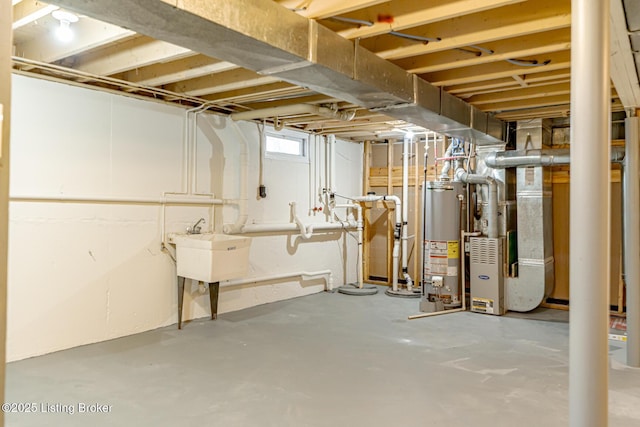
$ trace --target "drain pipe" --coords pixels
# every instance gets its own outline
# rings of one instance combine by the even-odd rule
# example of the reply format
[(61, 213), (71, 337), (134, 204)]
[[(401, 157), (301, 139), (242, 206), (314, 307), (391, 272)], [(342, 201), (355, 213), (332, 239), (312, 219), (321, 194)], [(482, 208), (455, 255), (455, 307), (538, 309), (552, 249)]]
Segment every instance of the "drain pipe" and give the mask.
[(309, 104), (295, 104), (295, 105), (275, 107), (270, 108), (233, 113), (229, 116), (233, 121), (262, 119), (272, 117), (279, 117), (306, 114), (319, 115), (328, 118), (343, 121), (352, 121), (355, 117), (356, 109), (348, 110), (337, 110), (339, 109)]
[[(293, 222), (291, 223), (275, 223), (253, 224), (246, 224), (240, 232), (230, 234), (258, 234), (281, 233), (287, 233), (300, 231), (300, 227), (297, 223)], [(352, 225), (351, 223), (336, 222), (334, 223), (313, 223), (303, 227), (305, 233), (323, 231), (327, 232), (336, 231), (351, 230), (356, 228), (355, 221)], [(311, 230), (308, 226), (312, 226)]]
[(328, 134), (326, 141), (326, 148), (328, 152), (329, 159), (328, 160), (328, 181), (326, 190), (327, 198), (327, 207), (329, 211), (329, 219), (332, 223), (335, 219), (334, 206), (335, 197), (334, 195), (336, 191), (335, 187), (336, 183), (335, 161), (336, 143), (335, 134)]
[(295, 277), (301, 277), (303, 281), (316, 277), (325, 277), (326, 291), (333, 291), (333, 273), (330, 269), (310, 272), (304, 271), (299, 271), (287, 273), (275, 274), (267, 276), (243, 279), (231, 280), (219, 282), (221, 287), (228, 287), (239, 286), (249, 284), (255, 284), (261, 282), (272, 281)]
[(571, 15), (571, 142), (581, 146), (571, 154), (570, 209), (570, 300), (569, 427), (606, 427), (608, 423), (608, 389), (609, 361), (608, 348), (610, 269), (610, 166), (609, 161), (611, 102), (609, 67), (610, 47), (609, 0), (572, 0)]
[(352, 200), (362, 202), (391, 201), (395, 203), (395, 216), (394, 239), (394, 243), (392, 255), (393, 259), (392, 278), (392, 288), (396, 293), (398, 290), (398, 275), (400, 248), (400, 244), (402, 229), (402, 219), (401, 214), (402, 202), (396, 195), (367, 195), (363, 196), (353, 197)]
[(357, 215), (356, 223), (358, 248), (358, 268), (357, 272), (358, 288), (362, 289), (364, 280), (363, 279), (364, 274), (363, 267), (363, 226), (362, 205), (355, 203), (357, 204), (339, 204), (334, 207), (337, 208), (345, 208), (356, 209)]
[(224, 234), (236, 234), (241, 232), (247, 221), (248, 217), (248, 199), (247, 195), (248, 177), (248, 142), (241, 130), (234, 121), (230, 121), (231, 124), (236, 132), (239, 136), (241, 141), (240, 150), (240, 181), (239, 198), (236, 200), (225, 200), (225, 204), (230, 204), (237, 205), (239, 210), (235, 223), (224, 225), (223, 230)]
[(456, 170), (455, 179), (464, 183), (486, 185), (488, 186), (488, 210), (487, 215), (488, 219), (487, 236), (490, 238), (498, 238), (498, 208), (497, 185), (494, 177), (475, 174), (470, 174), (463, 169), (460, 168)]
[(639, 148), (640, 140), (639, 126), (640, 118), (636, 117), (627, 117), (625, 121), (626, 140), (625, 144), (626, 152), (624, 168), (623, 192), (624, 230), (623, 236), (625, 263), (625, 278), (627, 305), (627, 365), (633, 367), (640, 367), (640, 225), (638, 221), (637, 214), (640, 207), (640, 179), (639, 175), (640, 161), (640, 152)]
[(407, 290), (411, 291), (413, 287), (413, 282), (408, 272), (408, 191), (409, 153), (409, 148), (414, 136), (407, 133), (404, 137), (403, 144), (403, 164), (402, 169), (403, 173), (402, 178), (402, 273), (406, 283)]

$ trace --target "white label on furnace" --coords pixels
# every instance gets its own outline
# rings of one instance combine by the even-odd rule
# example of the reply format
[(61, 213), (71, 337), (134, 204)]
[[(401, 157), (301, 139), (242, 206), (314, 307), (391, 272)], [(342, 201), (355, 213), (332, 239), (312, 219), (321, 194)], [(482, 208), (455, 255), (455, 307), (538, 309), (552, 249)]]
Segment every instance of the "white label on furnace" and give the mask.
[(448, 267), (447, 270), (447, 276), (457, 276), (457, 267)]

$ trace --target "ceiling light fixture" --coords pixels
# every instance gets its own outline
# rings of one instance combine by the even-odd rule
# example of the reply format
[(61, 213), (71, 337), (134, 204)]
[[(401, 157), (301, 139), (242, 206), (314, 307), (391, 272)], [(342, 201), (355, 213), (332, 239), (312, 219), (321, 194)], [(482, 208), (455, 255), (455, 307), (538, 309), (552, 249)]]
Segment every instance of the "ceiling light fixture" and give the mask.
[(77, 22), (79, 18), (75, 14), (65, 11), (57, 10), (52, 13), (52, 17), (60, 21), (60, 26), (56, 29), (55, 33), (59, 40), (63, 42), (70, 42), (73, 38), (74, 34), (69, 24)]

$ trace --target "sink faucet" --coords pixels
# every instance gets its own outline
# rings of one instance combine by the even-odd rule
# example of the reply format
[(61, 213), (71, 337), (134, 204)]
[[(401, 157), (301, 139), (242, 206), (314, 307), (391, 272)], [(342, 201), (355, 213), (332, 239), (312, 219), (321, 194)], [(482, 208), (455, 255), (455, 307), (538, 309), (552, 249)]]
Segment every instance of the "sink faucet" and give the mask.
[(194, 225), (188, 227), (187, 230), (187, 234), (200, 234), (201, 230), (201, 226), (198, 224), (206, 222), (204, 218), (200, 218)]

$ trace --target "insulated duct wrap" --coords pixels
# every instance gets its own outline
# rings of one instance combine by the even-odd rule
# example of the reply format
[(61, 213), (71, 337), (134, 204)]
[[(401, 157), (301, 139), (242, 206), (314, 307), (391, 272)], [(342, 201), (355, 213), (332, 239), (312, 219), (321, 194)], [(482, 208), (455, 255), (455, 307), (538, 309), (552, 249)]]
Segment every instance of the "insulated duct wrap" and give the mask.
[(478, 145), (502, 143), (504, 132), (503, 123), (384, 59), (311, 20), (301, 16), (270, 0), (198, 1), (139, 0), (135, 2), (124, 0), (52, 0), (51, 3), (104, 21), (130, 29), (153, 38), (169, 42), (218, 59), (231, 62), (264, 75), (269, 75), (375, 111), (383, 111), (388, 115), (453, 137), (473, 138)]

